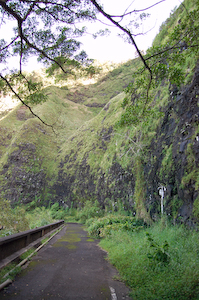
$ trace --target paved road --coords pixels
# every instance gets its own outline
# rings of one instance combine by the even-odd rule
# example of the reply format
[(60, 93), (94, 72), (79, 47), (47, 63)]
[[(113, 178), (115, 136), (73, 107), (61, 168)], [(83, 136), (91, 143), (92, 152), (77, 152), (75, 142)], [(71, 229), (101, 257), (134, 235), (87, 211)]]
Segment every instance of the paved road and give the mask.
[(47, 245), (42, 248), (29, 264), (8, 288), (0, 292), (0, 299), (27, 300), (57, 300), (61, 299), (70, 300), (86, 300), (90, 299), (103, 300), (114, 300), (131, 299), (127, 296), (129, 291), (123, 283), (113, 279), (117, 274), (116, 270), (111, 266), (105, 258), (106, 254), (98, 245), (98, 241), (90, 239), (87, 235), (82, 226), (78, 224), (70, 223), (65, 226)]

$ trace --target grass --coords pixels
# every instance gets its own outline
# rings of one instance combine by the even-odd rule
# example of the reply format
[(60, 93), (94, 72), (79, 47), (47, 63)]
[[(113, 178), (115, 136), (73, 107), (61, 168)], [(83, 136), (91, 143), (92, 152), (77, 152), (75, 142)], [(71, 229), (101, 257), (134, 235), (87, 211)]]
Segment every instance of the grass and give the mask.
[(6, 279), (10, 279), (13, 280), (16, 276), (18, 274), (21, 272), (21, 266), (18, 266), (18, 264), (27, 258), (32, 254), (33, 254), (35, 250), (33, 247), (25, 252), (18, 258), (18, 262), (13, 262), (9, 264), (1, 269), (0, 270), (0, 283), (3, 283)]
[[(102, 210), (97, 202), (91, 201), (86, 201), (82, 204), (82, 208), (77, 210), (73, 208), (65, 210), (61, 209), (55, 205), (48, 209), (36, 207), (32, 212), (32, 218), (42, 219), (44, 215), (50, 214), (54, 215), (62, 213), (66, 221), (79, 222), (86, 223), (87, 229), (91, 236), (101, 238), (100, 246), (108, 252), (108, 259), (118, 270), (120, 275), (120, 279), (131, 288), (131, 295), (133, 299), (148, 300), (175, 299), (176, 300), (199, 299), (199, 233), (194, 230), (189, 230), (182, 225), (178, 226), (171, 225), (165, 218), (153, 225), (149, 226), (143, 221), (131, 216), (130, 212), (125, 211), (121, 203), (118, 203), (117, 212), (113, 210), (117, 208), (112, 207), (112, 213), (107, 213), (111, 208), (111, 201), (107, 199), (107, 208)], [(13, 264), (0, 271), (0, 279), (13, 268)], [(29, 253), (25, 253), (21, 259), (26, 258)], [(16, 270), (11, 276), (15, 275), (21, 270)]]
[[(160, 223), (148, 228), (133, 232), (121, 230), (112, 230), (111, 234), (100, 241), (100, 246), (108, 252), (108, 257), (110, 261), (118, 270), (122, 279), (131, 289), (131, 295), (133, 299), (142, 300), (178, 299), (182, 300), (193, 299), (199, 299), (199, 262), (198, 258), (199, 254), (199, 236), (197, 232), (188, 230), (182, 226), (164, 226)], [(155, 261), (152, 261), (148, 258), (149, 254), (154, 254), (155, 248), (151, 247), (147, 239), (147, 232), (152, 236), (154, 241), (158, 244), (161, 250), (166, 239), (168, 246), (169, 263), (165, 265)]]
[(99, 245), (108, 252), (108, 258), (111, 264), (115, 266), (119, 272), (120, 278), (130, 289), (132, 299), (141, 300), (154, 300), (171, 299), (176, 300), (199, 299), (199, 233), (195, 230), (191, 230), (182, 225), (171, 225), (165, 215), (159, 222), (148, 225), (142, 220), (134, 217), (120, 205), (116, 213), (113, 209), (111, 214), (104, 211), (99, 211), (96, 203), (93, 207), (87, 202), (81, 210), (77, 210), (76, 218), (80, 220), (83, 215), (82, 221), (86, 224), (87, 230), (90, 236), (101, 238)]
[[(5, 280), (4, 276), (8, 273), (13, 269), (15, 268), (17, 264), (16, 263), (12, 263), (7, 266), (1, 269), (0, 270), (0, 284), (4, 282)], [(8, 279), (8, 277), (5, 278)], [(10, 276), (9, 278), (11, 279)]]
[[(34, 253), (35, 249), (31, 249), (33, 248), (30, 249), (23, 253), (20, 257), (20, 261), (22, 261), (29, 257), (30, 255)], [(43, 243), (43, 240), (42, 241)]]

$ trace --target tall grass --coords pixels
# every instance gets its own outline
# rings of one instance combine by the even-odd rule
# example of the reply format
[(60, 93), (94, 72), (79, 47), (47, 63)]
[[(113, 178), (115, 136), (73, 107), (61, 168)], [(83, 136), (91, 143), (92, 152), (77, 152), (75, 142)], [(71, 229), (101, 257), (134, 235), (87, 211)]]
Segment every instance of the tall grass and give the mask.
[[(101, 247), (108, 251), (110, 262), (118, 269), (122, 279), (131, 289), (131, 296), (137, 300), (149, 300), (172, 299), (178, 300), (199, 299), (199, 233), (187, 230), (184, 226), (163, 226), (159, 223), (149, 228), (133, 232), (122, 230), (115, 230), (100, 242)], [(155, 252), (163, 253), (165, 241), (167, 242), (168, 246), (167, 254), (169, 259), (166, 265), (157, 260), (151, 261), (150, 257), (154, 257)], [(148, 234), (152, 237), (153, 241), (156, 246), (152, 246), (148, 239)]]
[(38, 227), (44, 226), (62, 219), (66, 221), (75, 221), (76, 210), (72, 208), (66, 208), (60, 207), (58, 203), (56, 203), (48, 207), (41, 206), (35, 207), (36, 203), (37, 202), (33, 201), (25, 206), (25, 205), (18, 206), (12, 209), (8, 201), (0, 201), (0, 208), (4, 212), (0, 216), (0, 225), (4, 227), (0, 232), (0, 237), (6, 236)]

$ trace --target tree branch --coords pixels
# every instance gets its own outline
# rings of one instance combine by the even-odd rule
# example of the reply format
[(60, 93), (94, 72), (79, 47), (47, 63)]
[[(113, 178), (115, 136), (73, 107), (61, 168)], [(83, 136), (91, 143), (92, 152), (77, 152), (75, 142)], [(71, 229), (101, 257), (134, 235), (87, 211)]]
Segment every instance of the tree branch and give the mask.
[(36, 3), (34, 1), (32, 4), (25, 15), (23, 19), (23, 21), (25, 21), (32, 11)]
[(105, 12), (103, 10), (95, 0), (90, 0), (93, 4), (98, 10), (98, 11), (111, 21), (114, 24), (124, 32), (128, 35), (131, 41), (134, 46), (147, 70), (148, 70), (152, 78), (152, 72), (150, 68), (146, 62), (137, 45), (134, 40), (132, 35), (130, 31), (122, 26), (117, 22), (114, 20), (113, 20), (111, 16)]
[(14, 40), (13, 40), (7, 45), (3, 48), (1, 49), (0, 50), (1, 51), (5, 50), (7, 48), (15, 42), (19, 37), (18, 35)]
[[(103, 15), (110, 21), (124, 32), (127, 34), (130, 39), (130, 40), (136, 49), (137, 52), (143, 63), (145, 67), (148, 71), (150, 76), (150, 79), (149, 84), (147, 90), (147, 98), (146, 103), (148, 100), (148, 96), (150, 87), (153, 77), (152, 71), (144, 58), (135, 41), (130, 31), (122, 26), (117, 22), (114, 20), (113, 19), (110, 15), (105, 12), (104, 11), (98, 3), (94, 0), (90, 0), (100, 13)], [(161, 0), (163, 1), (165, 0)]]
[[(152, 58), (160, 55), (168, 51), (175, 49), (180, 49), (183, 47), (181, 46), (174, 46), (172, 47), (166, 48), (163, 50), (150, 56), (144, 59), (147, 60), (148, 60)], [(189, 48), (199, 47), (199, 44), (195, 45), (191, 45), (187, 46), (187, 50)]]
[(67, 73), (64, 69), (61, 64), (54, 59), (48, 56), (44, 51), (40, 49), (35, 45), (30, 42), (24, 35), (22, 29), (22, 24), (24, 20), (14, 11), (8, 6), (7, 5), (4, 1), (0, 0), (0, 6), (2, 6), (2, 8), (10, 14), (17, 20), (18, 24), (18, 29), (19, 35), (21, 38), (21, 43), (23, 39), (24, 40), (28, 46), (34, 49), (41, 54), (50, 61), (57, 64), (61, 69), (64, 73)]
[(138, 10), (134, 10), (130, 12), (122, 14), (123, 15), (111, 15), (112, 18), (122, 18), (133, 13), (136, 13), (145, 11), (161, 3), (165, 1), (166, 0), (162, 0), (146, 8)]
[(52, 125), (48, 124), (44, 121), (36, 114), (33, 112), (31, 107), (24, 102), (21, 98), (15, 91), (12, 86), (6, 78), (0, 74), (0, 78), (4, 80), (10, 89), (14, 94), (20, 101), (23, 105), (24, 105), (30, 110), (31, 114), (37, 118), (45, 125), (52, 128), (53, 132), (55, 133), (54, 129)]

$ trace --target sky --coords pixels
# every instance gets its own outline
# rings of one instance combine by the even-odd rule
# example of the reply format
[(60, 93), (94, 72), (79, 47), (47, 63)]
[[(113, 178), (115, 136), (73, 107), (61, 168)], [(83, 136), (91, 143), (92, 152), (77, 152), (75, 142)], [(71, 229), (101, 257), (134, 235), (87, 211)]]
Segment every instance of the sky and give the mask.
[[(101, 61), (106, 61), (121, 62), (126, 61), (135, 57), (135, 48), (131, 45), (126, 42), (124, 42), (122, 38), (116, 35), (121, 31), (116, 30), (112, 27), (107, 27), (113, 32), (107, 37), (98, 37), (94, 42), (90, 36), (84, 37), (84, 48), (90, 57), (94, 58)], [(165, 1), (150, 9), (146, 11), (152, 15), (146, 19), (140, 29), (139, 32), (147, 33), (143, 35), (135, 37), (135, 40), (137, 44), (139, 49), (146, 51), (152, 44), (153, 40), (159, 31), (159, 28), (163, 21), (164, 21), (169, 17), (170, 13), (175, 7), (180, 5), (182, 1), (178, 0), (165, 0)], [(104, 4), (104, 9), (107, 13), (112, 14), (120, 14), (133, 2), (131, 7), (134, 9), (142, 9), (150, 6), (158, 1), (152, 0), (118, 0), (104, 0), (100, 2)], [(100, 23), (96, 23), (91, 26), (101, 26)], [(107, 20), (104, 21), (108, 24)]]
[[(97, 32), (101, 28), (108, 28), (111, 32), (108, 36), (102, 37), (98, 37), (97, 39), (93, 39), (91, 33), (79, 39), (83, 44), (83, 48), (87, 53), (89, 57), (103, 63), (107, 61), (115, 63), (124, 62), (135, 57), (136, 52), (134, 47), (123, 40), (118, 34), (120, 30), (110, 26), (110, 22), (99, 14), (100, 22), (82, 24), (87, 26), (89, 33)], [(137, 33), (147, 33), (143, 35), (135, 37), (135, 40), (140, 50), (145, 50), (150, 47), (154, 38), (159, 31), (159, 28), (163, 21), (169, 17), (171, 11), (183, 1), (180, 0), (162, 0), (163, 2), (146, 11), (150, 16), (143, 23)], [(129, 7), (128, 11), (136, 9), (142, 9), (151, 6), (159, 0), (101, 0), (100, 3), (103, 4), (104, 11), (112, 15), (120, 15)], [(37, 59), (33, 57), (23, 69), (31, 72), (42, 67), (42, 65), (37, 63)], [(1, 32), (0, 36), (8, 36), (12, 32), (11, 28), (5, 27), (1, 27)], [(15, 57), (11, 63), (14, 67), (17, 62)], [(102, 22), (108, 24), (106, 25), (102, 24)]]

